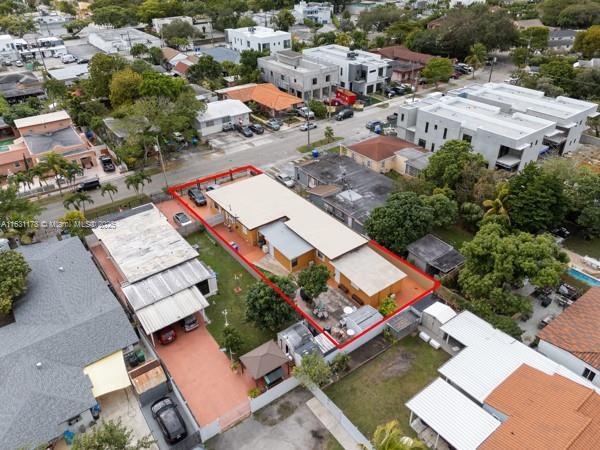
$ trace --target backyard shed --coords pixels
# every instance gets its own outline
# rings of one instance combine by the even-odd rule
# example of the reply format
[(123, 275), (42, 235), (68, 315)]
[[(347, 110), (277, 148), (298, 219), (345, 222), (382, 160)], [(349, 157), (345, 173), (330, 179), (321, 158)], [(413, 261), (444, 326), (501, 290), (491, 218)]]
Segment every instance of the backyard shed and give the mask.
[(263, 384), (268, 387), (278, 382), (286, 377), (288, 359), (279, 346), (271, 340), (240, 357), (241, 363), (248, 371), (257, 384)]
[(386, 325), (389, 330), (396, 339), (401, 339), (404, 337), (417, 330), (419, 322), (419, 317), (411, 309), (407, 309), (392, 317), (387, 321)]
[(369, 305), (366, 305), (349, 314), (342, 317), (345, 322), (346, 329), (353, 330), (358, 335), (383, 319), (383, 316), (373, 307)]
[(439, 302), (435, 302), (424, 310), (421, 319), (421, 325), (437, 334), (441, 333), (440, 327), (451, 319), (456, 316), (456, 312), (451, 308), (443, 303)]

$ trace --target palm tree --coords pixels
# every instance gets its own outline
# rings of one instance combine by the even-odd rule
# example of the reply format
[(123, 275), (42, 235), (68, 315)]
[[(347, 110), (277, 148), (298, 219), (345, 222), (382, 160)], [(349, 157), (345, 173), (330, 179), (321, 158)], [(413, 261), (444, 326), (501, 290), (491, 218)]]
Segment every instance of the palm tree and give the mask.
[(487, 57), (487, 49), (482, 43), (476, 43), (470, 47), (470, 54), (465, 58), (465, 62), (473, 67), (473, 79), (475, 79), (475, 71), (484, 65)]
[(90, 195), (84, 192), (75, 192), (67, 196), (63, 202), (63, 206), (67, 209), (70, 209), (71, 206), (73, 206), (75, 210), (80, 210), (80, 206), (82, 209), (85, 215), (85, 207), (86, 203), (93, 204), (94, 202)]
[(19, 191), (22, 183), (24, 187), (27, 183), (27, 181), (24, 172), (17, 172), (9, 177), (8, 179), (9, 183), (11, 183), (18, 188), (17, 189)]
[(415, 439), (405, 436), (403, 436), (397, 420), (393, 420), (385, 424), (378, 426), (373, 434), (371, 441), (373, 445), (374, 450), (402, 450), (425, 449), (426, 447), (423, 443)]
[(505, 202), (508, 195), (508, 190), (506, 186), (499, 187), (497, 198), (492, 200), (488, 199), (483, 201), (483, 205), (486, 209), (484, 217), (498, 216), (506, 219), (510, 225), (510, 219), (508, 211), (505, 205)]
[(102, 185), (101, 190), (101, 196), (104, 197), (106, 193), (107, 194), (108, 194), (112, 204), (114, 201), (112, 196), (118, 192), (118, 188), (113, 184), (109, 183), (106, 183)]
[(324, 131), (324, 136), (327, 142), (329, 143), (333, 142), (335, 136), (334, 135), (334, 131), (332, 127), (331, 126), (327, 126)]
[(152, 181), (150, 176), (143, 171), (138, 171), (133, 174), (126, 177), (125, 182), (127, 189), (131, 189), (133, 188), (138, 196), (143, 193), (143, 189), (144, 185)]
[(62, 189), (61, 185), (58, 181), (58, 176), (63, 175), (68, 162), (63, 156), (58, 154), (54, 152), (48, 152), (44, 157), (43, 162), (48, 171), (51, 171), (54, 175), (56, 179), (58, 186), (60, 194), (62, 195)]

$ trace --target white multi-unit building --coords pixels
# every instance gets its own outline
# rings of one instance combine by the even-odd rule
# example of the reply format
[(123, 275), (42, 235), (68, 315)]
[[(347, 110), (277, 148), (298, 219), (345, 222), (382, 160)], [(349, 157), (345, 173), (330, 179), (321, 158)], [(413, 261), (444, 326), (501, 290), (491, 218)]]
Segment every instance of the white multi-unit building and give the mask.
[(359, 94), (366, 95), (379, 91), (389, 82), (391, 75), (391, 60), (383, 58), (381, 55), (360, 50), (350, 50), (348, 47), (332, 44), (313, 48), (308, 48), (303, 50), (304, 55), (323, 63), (336, 65), (339, 69), (339, 86)]
[(272, 83), (281, 89), (306, 101), (314, 98), (319, 99), (335, 96), (335, 87), (339, 82), (338, 67), (332, 64), (324, 63), (290, 50), (286, 50), (258, 59), (258, 66), (264, 81)]
[(491, 168), (499, 167), (509, 170), (520, 170), (529, 162), (536, 161), (539, 155), (547, 148), (544, 143), (544, 137), (554, 134), (556, 126), (554, 122), (522, 113), (505, 114), (499, 107), (455, 96), (445, 96), (440, 93), (435, 93), (417, 102), (404, 104), (400, 107), (397, 124), (398, 136), (434, 152), (449, 140), (464, 140), (471, 143), (474, 151), (483, 155)]
[(465, 7), (478, 3), (484, 3), (487, 1), (485, 0), (450, 0), (450, 7), (454, 7), (461, 6)]
[(556, 124), (556, 132), (545, 139), (545, 145), (559, 154), (574, 150), (578, 145), (581, 135), (587, 128), (586, 121), (588, 117), (594, 117), (598, 115), (598, 104), (561, 96), (554, 98), (545, 96), (543, 92), (512, 85), (507, 83), (489, 83), (482, 85), (473, 85), (449, 92), (454, 95), (500, 107), (502, 112), (510, 114), (515, 113), (521, 113), (551, 121)]
[(300, 1), (301, 2), (295, 5), (293, 13), (296, 18), (298, 24), (303, 24), (305, 19), (308, 19), (318, 24), (327, 24), (332, 22), (333, 6), (329, 3), (319, 3)]
[(282, 50), (291, 49), (291, 33), (260, 26), (254, 26), (234, 29), (225, 29), (227, 41), (231, 49), (241, 52), (246, 50), (267, 51), (273, 53)]
[(108, 54), (120, 53), (126, 55), (128, 55), (132, 47), (137, 44), (142, 44), (149, 48), (154, 47), (162, 48), (161, 39), (157, 37), (131, 27), (127, 27), (116, 29), (107, 29), (95, 31), (89, 34), (88, 39), (88, 43)]

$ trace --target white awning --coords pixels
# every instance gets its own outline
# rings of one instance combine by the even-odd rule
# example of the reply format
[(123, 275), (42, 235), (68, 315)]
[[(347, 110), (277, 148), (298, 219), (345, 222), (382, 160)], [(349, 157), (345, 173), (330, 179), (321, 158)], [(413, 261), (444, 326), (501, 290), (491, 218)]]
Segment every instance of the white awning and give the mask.
[(520, 159), (516, 157), (510, 155), (506, 155), (497, 159), (496, 164), (506, 168), (511, 169), (514, 167), (518, 166), (520, 162)]
[(176, 322), (209, 306), (208, 302), (196, 286), (193, 286), (136, 311), (137, 317), (146, 333), (150, 334)]
[(97, 398), (102, 395), (128, 387), (131, 383), (126, 369), (122, 349), (108, 356), (85, 367), (83, 371), (90, 379), (93, 385), (92, 392), (95, 398)]
[(463, 450), (476, 450), (494, 431), (502, 423), (478, 405), (442, 379), (438, 377), (434, 382), (406, 403), (407, 407), (447, 442), (455, 448)]

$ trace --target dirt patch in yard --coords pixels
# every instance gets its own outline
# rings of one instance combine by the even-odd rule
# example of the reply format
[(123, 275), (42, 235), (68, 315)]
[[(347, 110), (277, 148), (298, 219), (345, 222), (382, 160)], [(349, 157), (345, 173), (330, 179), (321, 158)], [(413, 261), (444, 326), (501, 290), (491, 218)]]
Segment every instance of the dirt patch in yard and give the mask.
[(380, 377), (383, 381), (403, 374), (407, 372), (410, 368), (412, 364), (416, 357), (416, 354), (406, 351), (398, 353), (396, 357), (381, 368)]
[[(313, 396), (307, 390), (297, 390), (295, 396), (285, 396), (270, 405), (258, 411), (254, 414), (254, 418), (263, 425), (271, 427), (276, 425), (291, 416), (298, 406), (304, 403)], [(301, 425), (302, 417), (300, 416), (294, 419)]]

